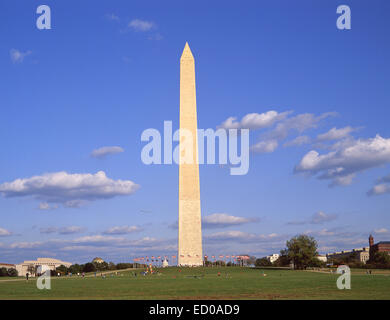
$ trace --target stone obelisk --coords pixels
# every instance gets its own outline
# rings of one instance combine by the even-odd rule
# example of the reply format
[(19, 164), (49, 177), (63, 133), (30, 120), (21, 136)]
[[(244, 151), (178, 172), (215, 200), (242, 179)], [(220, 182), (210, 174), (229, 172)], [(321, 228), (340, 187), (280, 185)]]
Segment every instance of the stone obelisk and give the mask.
[[(197, 128), (196, 90), (195, 85), (195, 62), (188, 43), (186, 43), (180, 61), (180, 133), (179, 176), (179, 190), (178, 257), (178, 264), (185, 266), (203, 266), (202, 247), (201, 216), (200, 191), (199, 180)], [(182, 150), (183, 142), (183, 132), (191, 133), (192, 139), (187, 140), (186, 146), (188, 147), (188, 142), (190, 142), (186, 160), (184, 161), (185, 152)], [(187, 160), (190, 153), (192, 161)]]

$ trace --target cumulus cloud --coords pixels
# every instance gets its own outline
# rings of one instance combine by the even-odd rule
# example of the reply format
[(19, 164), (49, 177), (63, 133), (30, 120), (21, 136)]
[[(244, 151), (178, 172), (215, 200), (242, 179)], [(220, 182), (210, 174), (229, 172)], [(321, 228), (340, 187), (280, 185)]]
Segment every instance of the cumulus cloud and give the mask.
[(59, 230), (58, 229), (57, 227), (47, 227), (45, 228), (40, 228), (40, 233), (45, 234), (50, 234), (55, 233)]
[(250, 242), (257, 242), (273, 240), (280, 239), (278, 238), (285, 237), (275, 233), (267, 234), (269, 235), (259, 234), (255, 234), (239, 231), (226, 231), (222, 232), (219, 232), (204, 236), (205, 240), (220, 241), (227, 241)]
[(58, 207), (58, 205), (50, 205), (49, 203), (45, 202), (41, 202), (38, 207), (39, 210), (48, 210), (57, 209)]
[(314, 236), (333, 236), (337, 233), (334, 231), (333, 231), (326, 229), (321, 229), (323, 230), (316, 231), (308, 230), (303, 233)]
[(295, 225), (314, 224), (323, 224), (323, 223), (332, 221), (337, 219), (338, 216), (335, 214), (328, 214), (322, 211), (317, 211), (319, 212), (314, 213), (311, 217), (305, 220), (295, 221), (288, 222), (287, 224), (291, 225)]
[(271, 131), (265, 135), (270, 139), (276, 139), (280, 140), (284, 139), (292, 132), (296, 132), (301, 133), (309, 129), (317, 128), (320, 121), (338, 114), (334, 112), (328, 112), (317, 116), (313, 114), (309, 113), (299, 114), (295, 116), (288, 118), (281, 122), (277, 124), (275, 128)]
[[(374, 138), (353, 140), (346, 144), (342, 144), (338, 145), (337, 149), (321, 155), (317, 151), (313, 150), (307, 153), (301, 160), (299, 164), (295, 166), (294, 173), (307, 173), (316, 176), (320, 179), (328, 179), (332, 181), (331, 186), (336, 185), (347, 185), (351, 183), (356, 173), (372, 168), (384, 165), (390, 162), (390, 139), (382, 138), (379, 134)], [(371, 192), (375, 194), (387, 192), (387, 188), (381, 186)]]
[(275, 139), (270, 139), (272, 140), (268, 140), (260, 141), (250, 147), (250, 150), (256, 153), (271, 153), (277, 149), (278, 145), (278, 141)]
[(0, 237), (7, 236), (9, 236), (13, 234), (9, 231), (5, 229), (0, 227)]
[(63, 227), (59, 229), (58, 233), (64, 235), (72, 234), (81, 233), (85, 230), (83, 227), (77, 226), (71, 226), (67, 227)]
[(282, 146), (289, 147), (296, 146), (300, 146), (305, 144), (309, 144), (311, 141), (310, 137), (305, 135), (301, 136), (298, 136), (294, 139), (283, 144), (285, 145)]
[(10, 57), (12, 62), (15, 63), (20, 63), (24, 61), (24, 58), (31, 54), (32, 52), (29, 50), (25, 52), (23, 52), (19, 50), (15, 49), (11, 49), (10, 52)]
[(306, 136), (302, 136), (302, 133), (310, 129), (317, 128), (320, 122), (321, 121), (329, 117), (337, 115), (333, 112), (327, 112), (329, 113), (324, 113), (318, 116), (310, 113), (299, 114), (295, 116), (288, 117), (289, 113), (288, 113), (269, 130), (263, 133), (259, 138), (259, 142), (252, 146), (251, 145), (251, 150), (256, 153), (269, 153), (276, 150), (280, 141), (285, 140), (289, 135), (298, 133), (300, 136), (297, 137), (292, 141), (285, 143), (285, 146), (299, 145), (310, 142), (310, 138)]
[(230, 117), (223, 122), (219, 127), (225, 129), (248, 129), (255, 130), (264, 128), (272, 126), (276, 122), (286, 118), (286, 117), (290, 112), (279, 113), (273, 110), (258, 114), (260, 113), (251, 113), (244, 116), (241, 121), (237, 121), (237, 117)]
[(251, 146), (251, 150), (256, 153), (270, 153), (275, 151), (279, 147), (279, 142), (285, 139), (291, 134), (297, 133), (300, 135), (291, 141), (285, 143), (284, 146), (295, 146), (310, 143), (311, 139), (307, 136), (303, 136), (302, 133), (307, 130), (317, 128), (320, 122), (325, 119), (337, 115), (335, 112), (329, 112), (321, 114), (317, 116), (310, 113), (306, 113), (290, 116), (293, 111), (288, 111), (279, 113), (275, 110), (271, 110), (263, 113), (251, 113), (246, 115), (240, 120), (235, 117), (229, 117), (217, 128), (230, 129), (248, 129), (252, 130), (267, 129), (261, 135), (258, 142)]
[(138, 19), (134, 19), (128, 23), (128, 27), (132, 28), (133, 30), (138, 31), (145, 32), (150, 30), (154, 28), (155, 26), (154, 22)]
[(102, 233), (106, 234), (110, 234), (114, 235), (127, 234), (142, 231), (142, 228), (141, 228), (137, 226), (114, 226), (116, 227), (112, 227)]
[(377, 184), (366, 193), (370, 196), (375, 195), (379, 195), (383, 194), (390, 193), (390, 175), (388, 175), (379, 179), (378, 178)]
[(320, 134), (317, 136), (317, 140), (319, 141), (323, 141), (338, 140), (345, 138), (349, 136), (351, 132), (358, 130), (349, 126), (346, 127), (338, 129), (335, 127), (334, 127), (327, 132), (322, 134)]
[(84, 232), (85, 230), (85, 228), (78, 226), (70, 226), (68, 227), (60, 227), (62, 228), (54, 227), (40, 228), (40, 233), (45, 234), (50, 234), (57, 233), (63, 235), (75, 234)]
[(64, 172), (49, 173), (39, 176), (34, 176), (30, 178), (21, 179), (17, 179), (11, 182), (7, 182), (0, 184), (0, 194), (6, 197), (19, 197), (30, 196), (35, 199), (50, 203), (60, 203), (67, 207), (71, 207), (78, 206), (86, 202), (101, 199), (107, 199), (123, 195), (130, 195), (137, 191), (140, 186), (129, 180), (114, 180), (107, 177), (104, 171), (100, 171), (95, 174), (71, 174)]
[(202, 222), (202, 226), (205, 228), (220, 228), (227, 227), (235, 225), (239, 225), (258, 221), (258, 219), (252, 218), (239, 217), (230, 215), (223, 213), (215, 213), (210, 215), (203, 218)]
[(321, 224), (325, 222), (333, 221), (333, 220), (337, 219), (337, 215), (335, 214), (327, 214), (321, 210), (313, 215), (310, 221), (313, 224)]
[(103, 158), (107, 156), (108, 155), (120, 153), (124, 152), (124, 149), (118, 146), (106, 146), (94, 150), (92, 151), (91, 156), (95, 158)]

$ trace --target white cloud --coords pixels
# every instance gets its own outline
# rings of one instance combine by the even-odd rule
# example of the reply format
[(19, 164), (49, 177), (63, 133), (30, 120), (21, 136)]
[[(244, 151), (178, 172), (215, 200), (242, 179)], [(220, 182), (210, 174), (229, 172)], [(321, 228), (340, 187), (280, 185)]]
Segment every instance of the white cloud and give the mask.
[(336, 234), (335, 231), (331, 231), (327, 229), (321, 229), (323, 230), (316, 231), (308, 230), (305, 232), (304, 233), (309, 235), (316, 236), (334, 236)]
[(45, 234), (50, 234), (55, 233), (59, 230), (58, 229), (57, 227), (48, 227), (46, 228), (40, 228), (40, 233)]
[(143, 32), (148, 31), (154, 28), (155, 26), (155, 24), (153, 22), (139, 19), (133, 19), (133, 20), (129, 22), (128, 26), (136, 31), (141, 31)]
[(259, 234), (255, 234), (239, 231), (226, 231), (222, 232), (219, 232), (204, 236), (205, 240), (222, 241), (236, 241), (245, 243), (246, 242), (261, 242), (273, 240), (278, 240), (284, 237), (275, 233), (267, 234), (269, 235)]
[(58, 207), (58, 205), (50, 205), (49, 203), (45, 202), (41, 202), (38, 207), (39, 210), (48, 210), (57, 209)]
[(41, 202), (39, 205), (39, 209), (42, 210), (48, 210), (50, 209), (50, 205), (46, 202)]
[(11, 61), (15, 63), (19, 63), (23, 62), (24, 58), (31, 54), (32, 52), (29, 50), (25, 52), (23, 52), (19, 50), (15, 49), (11, 49), (10, 51), (10, 55)]
[[(326, 154), (320, 155), (317, 151), (313, 150), (307, 153), (295, 167), (294, 171), (297, 173), (308, 173), (314, 175), (318, 175), (318, 179), (328, 179), (332, 180), (331, 185), (346, 185), (351, 183), (356, 173), (372, 168), (384, 165), (390, 162), (390, 139), (383, 138), (377, 134), (375, 138), (354, 140), (346, 144), (339, 145), (337, 149)], [(377, 191), (383, 192), (383, 187), (379, 187)]]
[(251, 113), (244, 116), (241, 121), (237, 121), (237, 117), (230, 117), (223, 122), (218, 128), (229, 129), (248, 129), (255, 130), (264, 128), (272, 126), (276, 122), (284, 119), (290, 112), (279, 113), (273, 110), (260, 114), (258, 113)]
[(124, 149), (118, 146), (106, 146), (94, 150), (92, 151), (91, 156), (97, 158), (103, 158), (107, 156), (108, 155), (120, 153), (124, 152)]
[(252, 218), (239, 217), (230, 215), (223, 213), (215, 213), (208, 216), (205, 216), (202, 221), (202, 226), (206, 228), (215, 228), (226, 227), (234, 225), (239, 225), (252, 222), (258, 221), (258, 219)]
[(327, 132), (322, 134), (320, 134), (317, 136), (317, 140), (319, 141), (323, 141), (338, 140), (345, 138), (349, 136), (351, 132), (358, 130), (349, 126), (346, 127), (338, 129), (335, 127), (334, 127)]
[[(291, 133), (297, 133), (301, 134), (305, 131), (310, 129), (317, 128), (319, 122), (328, 117), (337, 115), (333, 112), (324, 113), (318, 116), (310, 113), (300, 114), (291, 117), (287, 117), (290, 112), (285, 112), (283, 117), (275, 125), (271, 130), (267, 131), (260, 136), (260, 141), (251, 147), (252, 152), (265, 153), (269, 153), (275, 151), (279, 145), (279, 141), (286, 139)], [(286, 143), (285, 146), (298, 145), (310, 142), (310, 138), (306, 136), (298, 136), (292, 141)]]
[(321, 210), (313, 215), (311, 219), (311, 223), (316, 224), (320, 224), (326, 222), (332, 221), (338, 218), (336, 214), (327, 214)]
[(376, 185), (367, 192), (367, 194), (371, 196), (374, 195), (380, 195), (388, 193), (390, 193), (390, 184), (388, 183), (381, 183), (383, 184), (378, 184)]
[(127, 234), (142, 231), (142, 228), (141, 228), (137, 226), (115, 226), (117, 227), (112, 227), (105, 231), (104, 234), (114, 234), (112, 235), (119, 234)]
[(305, 220), (301, 221), (292, 221), (287, 223), (287, 224), (291, 225), (295, 225), (314, 224), (321, 224), (327, 222), (333, 221), (333, 220), (337, 219), (338, 216), (335, 214), (328, 214), (322, 211), (317, 211), (319, 212), (315, 213), (309, 218)]
[(104, 171), (100, 171), (95, 174), (69, 174), (65, 172), (48, 173), (40, 176), (34, 176), (30, 178), (22, 179), (17, 179), (11, 182), (6, 182), (0, 185), (0, 194), (6, 197), (17, 197), (30, 196), (36, 199), (51, 203), (61, 203), (65, 206), (76, 206), (88, 201), (92, 201), (100, 199), (107, 199), (122, 195), (132, 195), (140, 186), (129, 180), (114, 180), (107, 177)]
[(270, 139), (272, 140), (268, 140), (260, 141), (254, 145), (253, 144), (250, 148), (250, 150), (256, 153), (271, 153), (277, 149), (278, 145), (278, 141), (275, 139)]
[(284, 139), (288, 136), (291, 131), (301, 133), (309, 129), (317, 128), (320, 121), (325, 119), (329, 117), (335, 116), (337, 114), (334, 112), (327, 112), (329, 113), (324, 113), (318, 116), (310, 113), (299, 114), (295, 116), (289, 118), (277, 124), (273, 130), (266, 134), (266, 137), (280, 140)]
[(378, 228), (380, 229), (375, 229), (374, 232), (378, 234), (386, 234), (390, 232), (385, 228)]
[(9, 245), (10, 248), (13, 249), (26, 249), (37, 248), (41, 246), (42, 244), (42, 242), (37, 241), (35, 242), (16, 242)]
[(84, 231), (85, 229), (83, 227), (77, 226), (70, 226), (68, 227), (64, 227), (59, 229), (58, 233), (63, 235), (72, 234), (80, 233)]
[(300, 146), (305, 144), (309, 144), (311, 141), (310, 137), (305, 135), (303, 136), (298, 136), (294, 139), (283, 144), (285, 145), (282, 146), (289, 147), (296, 146)]
[(366, 193), (371, 196), (374, 195), (379, 195), (383, 194), (390, 193), (390, 175), (388, 175), (379, 179), (378, 178), (377, 184)]
[(68, 227), (64, 227), (60, 228), (54, 227), (40, 228), (40, 233), (44, 234), (48, 234), (57, 233), (62, 235), (75, 234), (79, 233), (84, 232), (85, 228), (78, 226), (70, 226)]
[(9, 236), (13, 234), (9, 231), (5, 229), (0, 227), (0, 237), (5, 236)]

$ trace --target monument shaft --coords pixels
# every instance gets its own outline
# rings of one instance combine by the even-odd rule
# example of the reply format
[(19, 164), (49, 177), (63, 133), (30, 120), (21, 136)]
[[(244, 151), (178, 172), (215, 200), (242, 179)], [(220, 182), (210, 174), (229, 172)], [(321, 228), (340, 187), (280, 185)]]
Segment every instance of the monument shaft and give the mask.
[[(180, 162), (179, 167), (179, 205), (178, 264), (196, 266), (203, 265), (202, 248), (201, 213), (199, 175), (198, 159), (197, 126), (196, 94), (195, 79), (195, 65), (194, 58), (187, 42), (180, 60), (180, 153), (179, 158)], [(186, 150), (183, 150), (184, 145), (186, 146)], [(193, 138), (189, 139), (188, 134)]]

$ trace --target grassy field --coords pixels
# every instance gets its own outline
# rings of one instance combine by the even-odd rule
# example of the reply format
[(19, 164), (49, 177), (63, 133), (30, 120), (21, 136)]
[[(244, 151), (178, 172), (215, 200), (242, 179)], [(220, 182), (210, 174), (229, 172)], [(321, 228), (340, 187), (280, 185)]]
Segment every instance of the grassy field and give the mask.
[[(390, 299), (390, 271), (376, 271), (371, 275), (367, 275), (363, 270), (353, 270), (351, 280), (351, 290), (338, 290), (336, 286), (336, 280), (339, 275), (319, 272), (285, 270), (257, 269), (233, 267), (209, 268), (172, 268), (160, 269), (160, 274), (148, 275), (144, 276), (140, 275), (141, 269), (121, 272), (117, 275), (111, 275), (107, 274), (105, 278), (90, 276), (83, 278), (74, 277), (52, 278), (51, 285), (51, 290), (38, 290), (36, 286), (36, 279), (25, 280), (20, 278), (6, 281), (0, 280), (0, 299)], [(133, 276), (136, 271), (137, 277)]]

